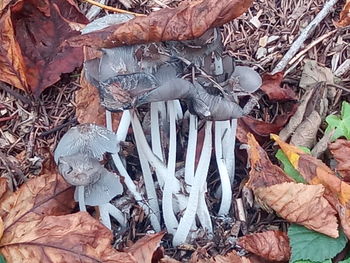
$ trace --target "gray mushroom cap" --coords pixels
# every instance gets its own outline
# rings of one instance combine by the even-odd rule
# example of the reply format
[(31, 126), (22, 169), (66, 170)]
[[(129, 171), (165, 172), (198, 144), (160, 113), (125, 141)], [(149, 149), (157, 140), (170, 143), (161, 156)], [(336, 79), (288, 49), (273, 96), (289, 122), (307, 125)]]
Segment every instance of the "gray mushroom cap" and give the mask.
[(69, 184), (76, 186), (85, 186), (96, 183), (100, 179), (101, 175), (101, 165), (98, 160), (94, 159), (82, 154), (76, 154), (72, 155), (66, 156), (61, 156), (58, 161), (58, 168), (60, 173)]
[(232, 75), (234, 77), (238, 77), (239, 79), (239, 86), (241, 87), (242, 91), (244, 91), (248, 93), (252, 93), (254, 92), (261, 87), (262, 83), (262, 79), (258, 73), (256, 71), (249, 67), (245, 66), (236, 66), (234, 71)]
[(103, 127), (93, 124), (81, 124), (74, 127), (67, 131), (65, 135), (62, 137), (55, 150), (54, 155), (55, 162), (58, 163), (59, 157), (77, 154), (83, 154), (93, 158), (97, 158), (98, 160), (102, 160), (103, 154), (107, 152), (112, 153), (116, 153), (117, 149), (118, 140), (116, 135), (112, 132)]
[[(89, 185), (85, 187), (85, 194), (84, 192), (85, 200), (85, 205), (96, 206), (108, 203), (111, 200), (116, 196), (122, 194), (123, 190), (123, 187), (118, 176), (101, 166), (98, 172), (101, 175), (99, 180), (94, 183)], [(75, 194), (75, 201), (79, 201), (77, 189), (76, 187)]]

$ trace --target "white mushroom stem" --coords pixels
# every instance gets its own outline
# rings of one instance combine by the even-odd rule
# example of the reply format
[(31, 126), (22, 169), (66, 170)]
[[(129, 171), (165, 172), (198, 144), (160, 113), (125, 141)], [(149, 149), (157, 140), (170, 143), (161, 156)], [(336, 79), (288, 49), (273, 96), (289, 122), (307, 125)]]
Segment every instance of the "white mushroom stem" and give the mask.
[(104, 225), (110, 229), (111, 229), (111, 226), (110, 215), (115, 218), (122, 227), (126, 227), (126, 221), (123, 213), (117, 208), (113, 205), (109, 203), (104, 204), (99, 206), (101, 220)]
[[(218, 215), (227, 215), (231, 206), (232, 198), (232, 193), (230, 180), (228, 170), (223, 154), (223, 146), (222, 141), (224, 134), (228, 132), (230, 133), (230, 129), (228, 129), (226, 124), (230, 125), (230, 121), (215, 121), (215, 154), (221, 182), (221, 189), (222, 194), (221, 203)], [(225, 149), (231, 146), (229, 145), (225, 145)]]
[[(191, 188), (190, 195), (188, 200), (188, 204), (184, 214), (180, 221), (180, 223), (174, 237), (173, 241), (173, 245), (176, 246), (181, 244), (185, 242), (188, 235), (191, 227), (195, 219), (195, 216), (198, 210), (199, 204), (206, 206), (203, 193), (201, 194), (206, 183), (206, 179), (209, 167), (210, 160), (212, 147), (212, 131), (211, 133), (212, 126), (212, 122), (208, 121), (207, 120), (205, 128), (205, 136), (202, 150), (200, 158), (196, 172), (193, 184)], [(201, 208), (198, 215), (200, 221), (207, 225), (206, 220), (207, 222), (207, 218), (201, 218), (204, 214), (205, 209)]]
[(140, 144), (138, 136), (135, 135), (135, 137), (137, 148), (139, 158), (144, 179), (147, 197), (150, 207), (150, 217), (151, 223), (155, 231), (159, 232), (161, 230), (160, 225), (160, 213), (158, 200), (154, 183), (152, 176), (152, 175), (148, 162), (143, 152), (141, 147), (139, 147)]
[[(159, 115), (161, 107), (164, 102), (155, 102), (151, 103), (151, 135), (152, 149), (155, 155), (162, 161), (163, 161), (163, 153), (161, 143), (160, 124), (159, 119)], [(162, 177), (161, 177), (157, 171), (156, 170), (157, 179), (160, 186), (162, 187), (164, 186), (164, 182)]]
[(78, 192), (79, 206), (80, 211), (86, 211), (85, 196), (85, 186), (75, 186), (78, 188)]
[(196, 115), (194, 115), (190, 114), (189, 119), (189, 129), (188, 142), (186, 155), (185, 166), (185, 181), (187, 185), (193, 185), (195, 166), (195, 158), (197, 142), (197, 137), (198, 119)]
[[(149, 208), (147, 204), (144, 200), (141, 195), (138, 191), (135, 184), (134, 183), (130, 177), (126, 169), (123, 164), (121, 159), (118, 153), (114, 154), (112, 154), (112, 158), (117, 169), (121, 176), (124, 177), (124, 182), (128, 189), (134, 197), (136, 201), (143, 209), (148, 216), (149, 213)], [(117, 131), (117, 138), (124, 141), (130, 124), (131, 116), (130, 112), (128, 111), (124, 111)], [(108, 111), (106, 111), (106, 125), (108, 129), (112, 129), (112, 120), (110, 116), (111, 113)]]

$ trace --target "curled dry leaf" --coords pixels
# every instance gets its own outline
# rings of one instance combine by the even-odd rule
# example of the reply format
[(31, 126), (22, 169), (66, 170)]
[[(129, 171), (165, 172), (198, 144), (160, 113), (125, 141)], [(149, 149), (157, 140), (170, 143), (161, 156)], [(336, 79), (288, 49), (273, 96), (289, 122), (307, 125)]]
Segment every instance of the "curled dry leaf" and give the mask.
[(82, 49), (74, 47), (60, 45), (67, 39), (79, 34), (79, 28), (88, 21), (80, 12), (78, 8), (73, 1), (67, 0), (55, 0), (51, 1), (45, 0), (18, 0), (12, 4), (5, 8), (0, 18), (0, 80), (8, 83), (26, 91), (32, 91), (35, 95), (39, 95), (45, 88), (53, 84), (59, 80), (62, 73), (69, 73), (82, 64)]
[(86, 212), (78, 212), (80, 213), (57, 216), (47, 216), (40, 220), (22, 222), (23, 226), (17, 224), (11, 236), (5, 234), (1, 242), (1, 251), (8, 263), (23, 262), (28, 262), (37, 263), (44, 262), (61, 263), (66, 262), (79, 263), (77, 262), (92, 263), (100, 262), (107, 263), (136, 263), (132, 256), (124, 252), (118, 252), (111, 247), (112, 233)]
[(285, 232), (274, 230), (248, 235), (241, 237), (238, 241), (238, 245), (241, 246), (248, 251), (255, 254), (260, 256), (268, 260), (275, 261), (289, 261), (291, 253), (290, 249), (288, 236)]
[(349, 26), (350, 24), (350, 0), (347, 0), (346, 3), (343, 8), (340, 14), (340, 18), (338, 22), (334, 23), (337, 25), (335, 26), (342, 27)]
[(350, 141), (343, 139), (338, 139), (333, 143), (329, 145), (329, 149), (333, 155), (337, 162), (337, 168), (336, 166), (337, 171), (342, 177), (345, 181), (349, 182), (350, 180), (350, 162), (349, 158), (350, 154)]
[(255, 195), (261, 202), (274, 210), (283, 218), (287, 219), (288, 221), (300, 224), (306, 227), (333, 237), (338, 237), (336, 212), (323, 196), (324, 188), (322, 185), (313, 186), (294, 183), (278, 166), (272, 164), (266, 153), (258, 144), (253, 136), (249, 133), (248, 138), (249, 149), (248, 152), (251, 166), (250, 177), (247, 186), (253, 190)]
[(290, 118), (295, 112), (297, 108), (297, 104), (293, 104), (293, 106), (285, 113), (277, 116), (272, 123), (260, 120), (255, 119), (249, 116), (244, 116), (238, 119), (237, 138), (243, 143), (247, 143), (247, 135), (250, 131), (260, 142), (265, 139), (269, 137), (271, 133), (278, 133), (286, 124)]
[(283, 88), (281, 87), (281, 83), (283, 79), (283, 72), (279, 72), (273, 75), (269, 74), (264, 74), (262, 78), (263, 79), (262, 86), (259, 88), (266, 93), (270, 100), (282, 101), (291, 100), (295, 100), (297, 99), (296, 95), (293, 90), (292, 90), (288, 87)]
[(251, 4), (253, 0), (246, 0), (242, 1), (236, 0), (227, 1), (217, 0), (199, 0), (197, 1), (185, 1), (180, 3), (178, 7), (172, 9), (168, 8), (164, 8), (145, 17), (137, 17), (125, 23), (111, 26), (102, 30), (70, 39), (68, 43), (74, 46), (80, 46), (84, 45), (98, 47), (114, 47), (124, 45), (130, 45), (151, 42), (157, 42), (173, 40), (184, 40), (197, 38), (206, 32), (210, 28), (216, 27), (226, 23), (239, 16), (247, 10)]
[(322, 184), (326, 189), (324, 196), (333, 207), (337, 210), (344, 232), (349, 239), (350, 236), (350, 184), (347, 183), (338, 178), (334, 172), (326, 165), (321, 161), (310, 155), (306, 154), (298, 148), (292, 145), (290, 145), (281, 140), (277, 135), (272, 135), (272, 138), (277, 142), (292, 164), (299, 172), (308, 183), (313, 185)]
[(152, 262), (152, 258), (155, 252), (159, 246), (162, 238), (164, 236), (164, 232), (158, 232), (160, 233), (146, 235), (129, 248), (126, 251), (134, 257), (138, 263), (148, 263)]

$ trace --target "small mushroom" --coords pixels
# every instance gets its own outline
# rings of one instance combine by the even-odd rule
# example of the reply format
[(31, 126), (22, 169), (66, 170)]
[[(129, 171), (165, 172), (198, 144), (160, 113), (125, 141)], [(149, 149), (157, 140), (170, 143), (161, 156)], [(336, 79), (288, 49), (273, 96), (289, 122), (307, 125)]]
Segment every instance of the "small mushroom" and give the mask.
[(103, 127), (93, 124), (81, 124), (74, 127), (67, 131), (65, 135), (62, 137), (55, 150), (54, 155), (55, 162), (58, 163), (59, 157), (77, 154), (83, 154), (96, 159), (100, 160), (103, 158), (103, 154), (107, 152), (112, 153), (116, 153), (118, 150), (117, 146), (118, 144), (117, 136), (112, 132)]

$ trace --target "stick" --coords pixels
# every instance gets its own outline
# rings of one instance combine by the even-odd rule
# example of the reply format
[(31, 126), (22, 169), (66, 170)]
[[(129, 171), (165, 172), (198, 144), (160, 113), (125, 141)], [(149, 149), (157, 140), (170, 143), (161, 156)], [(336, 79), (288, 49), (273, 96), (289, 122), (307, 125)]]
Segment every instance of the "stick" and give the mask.
[(117, 8), (116, 8), (99, 3), (93, 0), (82, 0), (84, 1), (91, 4), (99, 7), (112, 12), (119, 13), (130, 14), (136, 16), (145, 16), (147, 15), (135, 13), (130, 11), (124, 10)]
[(278, 72), (284, 71), (284, 70), (288, 63), (294, 56), (298, 51), (307, 38), (313, 33), (317, 25), (329, 14), (333, 7), (338, 1), (339, 0), (329, 0), (328, 2), (324, 4), (323, 8), (310, 23), (302, 32), (299, 37), (295, 40), (288, 51), (281, 60), (272, 71), (272, 75)]

